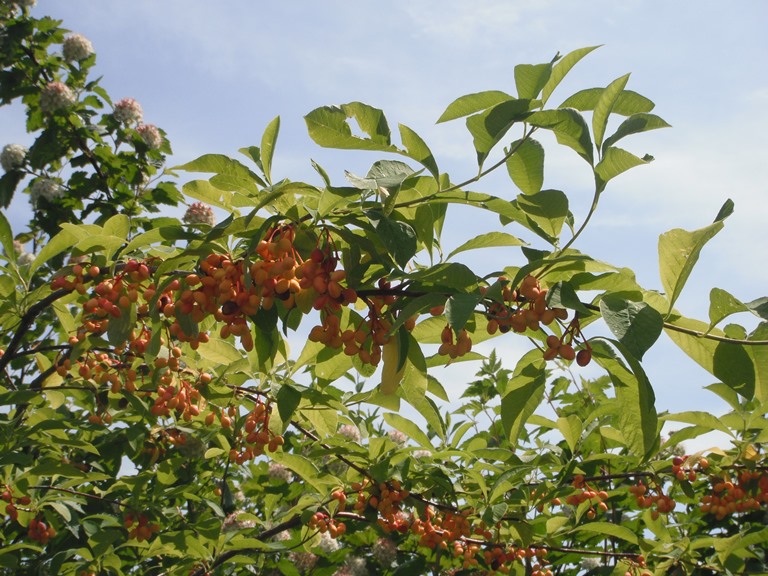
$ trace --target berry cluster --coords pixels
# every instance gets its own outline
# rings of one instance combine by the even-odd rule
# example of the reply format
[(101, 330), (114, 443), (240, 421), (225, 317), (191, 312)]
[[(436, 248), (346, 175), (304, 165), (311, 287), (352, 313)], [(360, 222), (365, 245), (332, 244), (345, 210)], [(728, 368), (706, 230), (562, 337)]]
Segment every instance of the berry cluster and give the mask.
[(13, 495), (13, 491), (10, 486), (6, 485), (0, 497), (2, 501), (6, 502), (5, 512), (13, 522), (18, 521), (18, 505), (25, 506), (30, 505), (31, 499), (27, 496), (23, 496), (16, 498)]
[(608, 497), (608, 493), (603, 490), (593, 490), (585, 480), (583, 475), (576, 475), (572, 482), (572, 486), (578, 491), (569, 495), (566, 499), (566, 504), (577, 507), (583, 503), (588, 501), (589, 506), (586, 512), (587, 518), (592, 519), (596, 516), (597, 512), (595, 508), (595, 504), (600, 512), (605, 512), (608, 508), (605, 501)]
[[(549, 325), (556, 319), (563, 320), (567, 319), (567, 311), (562, 308), (549, 308), (546, 301), (548, 290), (542, 287), (534, 276), (528, 274), (522, 281), (520, 287), (516, 290), (512, 290), (508, 285), (508, 279), (500, 276), (499, 281), (502, 285), (501, 294), (501, 301), (494, 300), (486, 305), (486, 315), (488, 319), (487, 330), (489, 334), (494, 334), (498, 331), (505, 334), (511, 330), (521, 334), (528, 329), (538, 331), (541, 325)], [(481, 293), (486, 294), (488, 289), (484, 289)]]
[(321, 533), (328, 533), (333, 538), (343, 535), (346, 531), (346, 526), (343, 522), (339, 522), (330, 517), (328, 514), (319, 511), (312, 515), (308, 523), (309, 527), (317, 530)]
[(638, 481), (637, 483), (629, 488), (629, 492), (634, 496), (638, 507), (644, 509), (648, 509), (652, 508), (651, 515), (654, 520), (658, 518), (661, 514), (666, 514), (674, 510), (676, 503), (670, 496), (663, 494), (661, 487), (650, 487), (642, 481)]
[(38, 518), (32, 518), (29, 523), (28, 530), (28, 537), (33, 540), (39, 542), (44, 545), (48, 544), (49, 539), (55, 536), (56, 532), (54, 528)]
[(712, 492), (704, 496), (700, 508), (701, 512), (715, 515), (717, 520), (723, 520), (726, 516), (738, 513), (755, 511), (768, 506), (768, 475), (765, 471), (745, 470), (741, 471), (734, 481), (719, 476), (712, 479)]
[[(251, 411), (242, 418), (242, 423), (237, 434), (234, 447), (229, 451), (229, 459), (239, 464), (243, 463), (268, 452), (276, 452), (284, 443), (284, 438), (280, 435), (274, 434), (269, 428), (270, 406), (258, 400)], [(222, 412), (220, 418), (222, 428), (230, 428), (233, 424), (233, 420), (237, 415), (237, 410), (234, 406), (230, 406), (226, 414)], [(206, 419), (206, 423), (211, 423), (212, 419), (210, 414)]]
[(135, 539), (139, 542), (150, 540), (152, 535), (160, 531), (160, 526), (156, 523), (150, 522), (148, 517), (142, 513), (137, 515), (132, 512), (127, 512), (124, 517), (123, 526), (129, 530), (128, 535), (130, 539)]
[[(546, 337), (546, 349), (543, 356), (545, 360), (552, 360), (559, 356), (564, 360), (569, 362), (575, 359), (578, 365), (582, 367), (588, 365), (592, 358), (592, 350), (588, 341), (586, 341), (581, 333), (578, 318), (574, 318), (569, 324), (561, 336), (559, 337), (553, 334)], [(584, 343), (584, 348), (576, 352), (574, 346), (577, 338), (581, 339)]]
[(454, 340), (454, 331), (448, 323), (443, 329), (441, 333), (441, 343), (437, 354), (448, 356), (452, 359), (460, 357), (471, 351), (472, 346), (472, 342), (466, 329), (461, 329), (456, 336), (455, 342)]

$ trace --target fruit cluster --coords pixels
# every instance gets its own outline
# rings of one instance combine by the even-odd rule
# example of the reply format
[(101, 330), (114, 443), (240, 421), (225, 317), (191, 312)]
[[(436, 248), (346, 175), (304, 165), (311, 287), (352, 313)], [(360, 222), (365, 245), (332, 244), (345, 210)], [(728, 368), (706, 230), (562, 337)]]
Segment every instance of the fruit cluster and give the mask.
[(637, 483), (629, 488), (629, 492), (635, 497), (637, 506), (642, 509), (652, 509), (651, 515), (654, 520), (658, 518), (661, 514), (666, 514), (674, 510), (676, 503), (670, 496), (663, 494), (661, 487), (648, 485), (642, 481), (638, 481)]
[(346, 525), (342, 522), (337, 521), (324, 512), (318, 511), (310, 517), (308, 524), (309, 527), (317, 530), (321, 533), (328, 533), (333, 538), (343, 535), (346, 531)]
[(2, 501), (6, 502), (5, 512), (13, 522), (18, 521), (18, 505), (25, 506), (30, 504), (31, 500), (28, 496), (14, 497), (12, 488), (6, 484), (0, 498)]
[[(547, 288), (542, 288), (538, 280), (533, 275), (528, 275), (522, 279), (519, 289), (513, 290), (508, 285), (508, 279), (500, 276), (499, 281), (502, 285), (501, 294), (501, 301), (494, 300), (486, 304), (487, 330), (489, 334), (494, 334), (498, 331), (504, 333), (512, 330), (518, 333), (522, 333), (529, 329), (537, 332), (542, 325), (550, 325), (555, 319), (562, 320), (567, 319), (567, 311), (562, 308), (550, 308), (547, 304), (546, 299), (548, 292)], [(488, 289), (480, 291), (485, 295)]]
[[(252, 410), (242, 418), (242, 424), (238, 430), (233, 448), (229, 451), (229, 460), (241, 464), (267, 452), (276, 452), (284, 443), (284, 439), (281, 435), (275, 434), (269, 429), (270, 406), (258, 399)], [(234, 406), (230, 406), (226, 413), (222, 412), (220, 418), (222, 428), (230, 428), (233, 424), (233, 418), (237, 418), (237, 410)], [(213, 419), (210, 414), (206, 419), (207, 424), (212, 423)]]
[(130, 539), (135, 539), (140, 542), (149, 540), (153, 534), (159, 532), (160, 526), (156, 523), (150, 522), (148, 517), (143, 514), (135, 514), (132, 512), (127, 512), (124, 517), (123, 524), (128, 531), (128, 535)]
[(446, 355), (453, 359), (460, 357), (471, 351), (472, 346), (472, 342), (466, 329), (461, 329), (457, 334), (454, 342), (454, 331), (448, 323), (443, 329), (441, 333), (441, 343), (437, 353), (441, 355)]
[(715, 477), (711, 478), (712, 488), (711, 494), (704, 495), (700, 509), (703, 513), (712, 514), (720, 521), (730, 514), (755, 511), (768, 506), (768, 474), (764, 471), (743, 469), (734, 480), (722, 477)]
[[(575, 359), (578, 365), (583, 367), (589, 364), (592, 358), (592, 350), (588, 341), (586, 341), (581, 333), (578, 318), (574, 318), (566, 328), (560, 337), (553, 334), (546, 337), (546, 349), (543, 356), (545, 360), (552, 360), (558, 357), (569, 362)], [(574, 347), (578, 337), (584, 342), (584, 347), (577, 352)]]
[(580, 506), (583, 502), (588, 502), (589, 506), (586, 512), (587, 518), (592, 519), (596, 516), (598, 510), (601, 512), (606, 512), (608, 507), (605, 501), (608, 497), (608, 493), (603, 490), (595, 490), (586, 482), (583, 475), (576, 475), (572, 482), (572, 486), (578, 491), (569, 495), (566, 499), (566, 504), (576, 507)]
[(35, 517), (30, 520), (28, 528), (28, 537), (32, 540), (39, 542), (44, 545), (48, 544), (49, 539), (56, 535), (55, 529), (51, 526), (47, 524), (42, 520)]

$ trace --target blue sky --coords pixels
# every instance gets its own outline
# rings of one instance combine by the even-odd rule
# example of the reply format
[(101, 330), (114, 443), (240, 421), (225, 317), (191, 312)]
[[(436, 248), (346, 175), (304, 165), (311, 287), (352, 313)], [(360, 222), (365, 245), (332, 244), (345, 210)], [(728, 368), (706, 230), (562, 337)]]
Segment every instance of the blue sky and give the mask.
[[(673, 227), (692, 229), (709, 224), (726, 198), (733, 198), (737, 209), (719, 236), (708, 246), (677, 307), (690, 316), (706, 318), (709, 288), (718, 285), (745, 301), (768, 295), (764, 248), (768, 243), (768, 138), (768, 80), (766, 76), (768, 3), (751, 0), (726, 9), (722, 2), (596, 1), (540, 0), (535, 2), (430, 0), (265, 2), (238, 0), (214, 3), (200, 0), (65, 1), (40, 0), (34, 12), (64, 19), (64, 26), (89, 38), (98, 52), (97, 71), (113, 98), (134, 97), (143, 105), (145, 120), (166, 129), (175, 153), (169, 164), (180, 164), (209, 151), (237, 155), (237, 148), (259, 143), (262, 129), (277, 114), (282, 121), (273, 175), (318, 183), (308, 159), (316, 159), (339, 182), (345, 169), (363, 175), (377, 156), (318, 149), (307, 136), (302, 116), (317, 106), (359, 100), (384, 109), (392, 127), (401, 122), (421, 133), (453, 181), (462, 181), (476, 170), (471, 142), (462, 122), (434, 125), (449, 102), (463, 94), (491, 89), (514, 92), (513, 67), (520, 63), (540, 63), (579, 47), (603, 44), (573, 70), (549, 102), (555, 105), (577, 89), (604, 85), (630, 71), (629, 87), (656, 102), (655, 111), (674, 127), (627, 139), (624, 146), (640, 155), (651, 153), (657, 161), (615, 179), (604, 194), (600, 211), (576, 247), (598, 258), (635, 269), (643, 286), (658, 289), (657, 236)], [(646, 355), (645, 365), (656, 388), (659, 408), (720, 411), (719, 401), (700, 387), (714, 381), (663, 337), (664, 342)], [(559, 151), (546, 139), (545, 187), (566, 190), (578, 223), (588, 207), (591, 196), (589, 168), (570, 150)], [(445, 242), (449, 248), (484, 230), (486, 222), (458, 213), (449, 216)], [(0, 109), (0, 133), (6, 142), (30, 143), (19, 108)], [(507, 178), (495, 177), (473, 189), (511, 197), (517, 192)], [(522, 343), (491, 341), (513, 363)], [(496, 251), (492, 258), (515, 264), (519, 255)], [(476, 370), (476, 366), (459, 370), (456, 387)], [(13, 213), (26, 211), (23, 202), (14, 202)]]

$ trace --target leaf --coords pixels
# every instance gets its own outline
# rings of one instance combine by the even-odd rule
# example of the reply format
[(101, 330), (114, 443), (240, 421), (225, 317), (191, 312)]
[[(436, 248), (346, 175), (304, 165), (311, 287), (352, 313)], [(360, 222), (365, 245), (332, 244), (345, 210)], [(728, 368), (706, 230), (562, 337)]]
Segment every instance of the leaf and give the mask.
[(530, 228), (553, 245), (557, 245), (559, 236), (563, 225), (569, 213), (567, 196), (560, 190), (544, 190), (534, 194), (526, 195), (522, 194), (517, 196), (516, 202), (518, 207), (524, 212), (531, 224)]
[(478, 235), (474, 237), (455, 249), (447, 256), (446, 260), (450, 260), (454, 255), (467, 251), (477, 249), (493, 247), (498, 247), (519, 246), (527, 244), (517, 237), (507, 233), (495, 231)]
[(574, 50), (558, 61), (553, 67), (550, 75), (542, 90), (542, 105), (546, 103), (553, 92), (570, 70), (585, 56), (600, 46), (592, 46)]
[(621, 343), (636, 359), (641, 360), (644, 354), (657, 340), (663, 330), (663, 319), (660, 313), (644, 302), (638, 302), (627, 300), (618, 295), (606, 294), (600, 301), (599, 305), (602, 316), (611, 331)]
[(261, 164), (267, 183), (272, 184), (271, 173), (271, 168), (274, 152), (274, 150), (280, 127), (280, 117), (276, 116), (267, 126), (262, 136), (260, 154)]
[(557, 141), (561, 144), (569, 147), (575, 151), (592, 166), (594, 159), (594, 153), (593, 146), (586, 122), (579, 112), (572, 108), (563, 108), (559, 109), (535, 112), (527, 118), (527, 122), (532, 125), (551, 130), (555, 134)]
[(48, 242), (41, 249), (30, 266), (30, 275), (50, 259), (62, 252), (70, 248), (79, 241), (79, 237), (69, 229), (62, 227), (62, 230), (58, 233)]
[[(338, 106), (326, 106), (315, 109), (304, 117), (310, 136), (314, 142), (323, 147), (331, 148), (397, 152), (397, 148), (391, 144), (390, 131), (383, 111), (359, 102), (354, 102)], [(347, 120), (351, 118), (355, 119), (361, 131), (366, 134), (368, 138), (355, 137)]]
[(523, 141), (517, 140), (511, 144), (510, 148), (518, 147), (515, 153), (507, 159), (506, 164), (509, 175), (517, 187), (525, 194), (534, 194), (540, 191), (543, 184), (544, 174), (544, 149), (538, 141), (529, 138)]
[(232, 210), (232, 193), (228, 191), (215, 187), (211, 182), (204, 180), (194, 180), (184, 184), (181, 189), (185, 195), (215, 207), (227, 210)]
[(507, 385), (507, 392), (501, 400), (501, 419), (504, 430), (510, 442), (515, 445), (528, 418), (532, 415), (543, 399), (546, 380), (546, 364), (539, 349), (528, 351), (517, 363), (513, 377)]
[(280, 418), (282, 422), (289, 422), (299, 404), (300, 404), (302, 397), (301, 392), (291, 385), (283, 384), (277, 393), (276, 398)]
[(436, 179), (439, 179), (439, 170), (433, 154), (425, 142), (415, 131), (400, 123), (399, 127), (401, 140), (406, 151), (406, 155), (415, 160), (425, 167)]
[(469, 117), (466, 121), (467, 128), (472, 135), (474, 145), (477, 155), (478, 165), (482, 166), (490, 151), (495, 146), (514, 124), (527, 118), (530, 113), (531, 102), (527, 100), (514, 99), (505, 101), (481, 113)]
[(526, 64), (522, 64), (515, 66), (514, 71), (515, 82), (518, 93), (518, 98), (525, 99), (532, 99), (536, 98), (548, 81), (552, 72), (552, 63), (534, 65)]
[(446, 109), (437, 121), (439, 123), (470, 115), (492, 107), (504, 101), (513, 100), (513, 97), (503, 92), (492, 90), (462, 96), (453, 101)]
[(623, 149), (615, 147), (610, 147), (605, 150), (603, 156), (594, 169), (597, 191), (602, 192), (610, 180), (622, 173), (636, 166), (647, 164), (653, 159), (649, 156), (640, 158)]
[(602, 92), (595, 106), (592, 118), (592, 125), (595, 144), (599, 150), (602, 143), (606, 126), (610, 115), (620, 95), (627, 83), (630, 75), (626, 74), (610, 83)]
[(733, 314), (741, 312), (752, 311), (749, 307), (724, 290), (719, 288), (713, 288), (710, 292), (710, 304), (709, 309), (710, 329), (727, 317)]
[(445, 306), (445, 315), (451, 328), (457, 333), (465, 326), (469, 318), (473, 316), (476, 306), (483, 297), (478, 294), (453, 294), (448, 299)]
[(131, 229), (131, 223), (129, 218), (124, 214), (116, 214), (111, 217), (104, 223), (103, 230), (105, 235), (119, 238), (123, 240), (127, 239), (129, 237)]
[[(746, 399), (756, 398), (762, 402), (768, 401), (768, 346), (750, 346), (724, 341), (716, 341), (708, 338), (682, 332), (672, 329), (665, 329), (667, 334), (688, 356), (730, 388)], [(672, 317), (669, 321), (675, 326), (698, 333), (706, 333), (709, 327), (706, 323), (681, 317)], [(756, 339), (764, 339), (768, 337), (768, 327), (763, 324), (750, 337)], [(710, 330), (711, 335), (722, 337), (722, 331)]]
[[(630, 116), (634, 114), (650, 112), (655, 106), (653, 102), (647, 98), (635, 92), (628, 90), (624, 90), (619, 96), (613, 108), (613, 113), (625, 116)], [(568, 98), (559, 106), (563, 108), (571, 107), (581, 111), (587, 111), (594, 110), (605, 88), (592, 88), (579, 91)]]
[(417, 241), (415, 232), (409, 224), (392, 219), (377, 210), (368, 210), (365, 213), (380, 239), (384, 245), (389, 251), (396, 263), (403, 269), (417, 251)]
[(394, 333), (386, 343), (382, 346), (382, 369), (380, 390), (382, 394), (387, 395), (394, 394), (402, 381), (404, 376), (409, 344), (409, 339), (407, 331), (403, 332), (406, 328), (402, 327), (398, 331)]
[(591, 311), (582, 303), (572, 285), (568, 282), (560, 281), (548, 288), (546, 300), (549, 307), (559, 307), (571, 309), (577, 311), (580, 315), (589, 316)]
[(701, 251), (706, 243), (716, 235), (724, 226), (723, 221), (719, 220), (708, 226), (692, 232), (681, 229), (674, 229), (665, 233), (660, 236), (658, 247), (661, 282), (669, 302), (668, 315), (671, 311), (698, 259)]
[(557, 421), (557, 426), (572, 453), (575, 452), (583, 430), (580, 418), (576, 414), (572, 414), (566, 417), (560, 417)]
[[(658, 439), (657, 418), (654, 392), (639, 362), (619, 342), (601, 338), (590, 339), (594, 360), (607, 371), (614, 386), (616, 398), (616, 406), (614, 413), (617, 428), (621, 431), (630, 453), (642, 461), (651, 454)], [(612, 349), (611, 345), (619, 351), (628, 364), (629, 368), (622, 362)]]
[(639, 545), (639, 539), (636, 533), (627, 527), (608, 522), (589, 522), (574, 528), (571, 532), (589, 532), (620, 539), (635, 545)]
[(706, 428), (710, 431), (718, 430), (733, 437), (733, 434), (729, 428), (723, 424), (719, 418), (707, 412), (693, 411), (686, 411), (684, 412), (667, 414), (660, 417), (660, 419), (666, 421), (681, 422)]
[(663, 128), (670, 127), (670, 125), (658, 116), (646, 113), (633, 114), (624, 120), (619, 126), (614, 134), (609, 137), (602, 143), (603, 152), (622, 138), (628, 135)]
[(13, 258), (15, 254), (13, 246), (13, 234), (9, 223), (4, 214), (0, 211), (0, 243), (6, 256)]
[(172, 170), (182, 170), (188, 172), (212, 173), (222, 177), (220, 183), (228, 182), (231, 186), (225, 190), (243, 190), (252, 193), (258, 193), (257, 184), (264, 186), (262, 179), (242, 163), (236, 160), (220, 154), (206, 154), (190, 162), (173, 168)]
[(393, 428), (405, 434), (423, 447), (430, 449), (434, 448), (428, 436), (413, 421), (395, 413), (383, 413), (383, 420)]

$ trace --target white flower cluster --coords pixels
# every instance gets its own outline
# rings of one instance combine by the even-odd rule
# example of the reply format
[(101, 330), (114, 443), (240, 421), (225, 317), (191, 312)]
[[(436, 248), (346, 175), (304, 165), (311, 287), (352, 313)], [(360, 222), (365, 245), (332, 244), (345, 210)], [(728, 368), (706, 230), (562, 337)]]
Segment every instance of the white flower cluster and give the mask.
[(396, 429), (392, 429), (388, 431), (388, 435), (389, 439), (399, 446), (404, 446), (407, 442), (407, 437), (404, 433)]
[(64, 59), (71, 62), (81, 61), (89, 57), (94, 52), (92, 44), (87, 38), (79, 34), (72, 34), (64, 38), (62, 51)]
[(313, 569), (318, 560), (318, 556), (309, 552), (292, 552), (289, 556), (290, 560), (301, 574), (307, 574)]
[(351, 424), (345, 424), (340, 427), (338, 431), (344, 437), (353, 442), (359, 443), (361, 440), (361, 435), (359, 429), (355, 426)]
[(246, 519), (242, 520), (238, 519), (240, 512), (235, 512), (227, 516), (226, 516), (222, 524), (222, 532), (230, 532), (253, 528), (257, 525), (253, 520)]
[(65, 84), (59, 81), (55, 81), (47, 84), (43, 89), (40, 96), (40, 107), (44, 113), (49, 113), (69, 108), (75, 103), (76, 99), (74, 94), (70, 88)]
[(381, 537), (373, 544), (372, 551), (373, 557), (384, 567), (389, 568), (395, 561), (397, 557), (397, 546), (391, 539)]
[(150, 149), (158, 149), (161, 147), (163, 140), (158, 128), (154, 125), (150, 124), (140, 124), (136, 129), (141, 137)]
[(0, 155), (0, 166), (7, 172), (17, 169), (23, 166), (28, 151), (27, 148), (19, 144), (9, 144), (4, 146)]
[(268, 468), (268, 473), (269, 477), (286, 483), (290, 483), (294, 478), (292, 472), (284, 465), (274, 462), (270, 462)]
[(329, 533), (326, 532), (321, 534), (320, 543), (319, 541), (318, 547), (322, 550), (324, 554), (328, 555), (336, 551), (341, 547), (338, 541), (332, 537)]
[(427, 458), (431, 458), (432, 456), (432, 452), (428, 450), (415, 450), (412, 454), (412, 455), (415, 459), (420, 460)]
[(34, 261), (35, 257), (34, 253), (29, 253), (25, 251), (24, 245), (18, 240), (13, 240), (13, 250), (17, 258), (17, 263), (21, 266), (29, 265)]
[(140, 122), (143, 117), (143, 111), (139, 103), (134, 98), (123, 98), (114, 104), (113, 115), (117, 121), (125, 124), (136, 123)]
[(61, 185), (57, 181), (47, 178), (37, 178), (32, 184), (30, 190), (30, 197), (32, 205), (36, 207), (41, 199), (43, 199), (50, 202), (62, 196), (63, 192)]
[(349, 556), (342, 567), (334, 573), (334, 576), (367, 576), (369, 573), (367, 569), (365, 560), (366, 559), (354, 556)]
[(589, 571), (601, 567), (602, 563), (600, 559), (596, 557), (584, 557), (581, 561), (580, 565), (583, 570)]
[(215, 224), (215, 219), (213, 211), (211, 207), (201, 202), (195, 202), (188, 207), (183, 217), (183, 221), (188, 224), (206, 224), (212, 226)]

